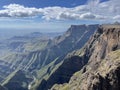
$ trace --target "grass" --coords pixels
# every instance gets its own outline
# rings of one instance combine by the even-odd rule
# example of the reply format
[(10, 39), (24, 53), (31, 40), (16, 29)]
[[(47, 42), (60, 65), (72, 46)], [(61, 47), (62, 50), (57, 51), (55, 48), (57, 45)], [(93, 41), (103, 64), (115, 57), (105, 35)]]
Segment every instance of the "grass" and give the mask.
[(15, 76), (15, 75), (18, 71), (18, 69), (16, 70), (8, 76), (5, 80), (1, 85), (3, 86), (8, 83), (11, 79), (11, 78)]
[[(55, 71), (62, 63), (61, 61), (60, 63), (56, 65), (54, 64), (59, 58), (60, 57), (57, 58), (52, 62), (49, 64), (45, 66), (39, 70), (35, 71), (37, 72), (37, 79), (35, 83), (32, 87), (31, 90), (35, 90), (36, 87), (41, 83), (42, 79), (43, 79), (47, 80), (51, 75), (51, 74), (55, 72)], [(49, 75), (47, 72), (47, 71), (50, 66), (51, 70)], [(39, 80), (39, 81), (38, 82), (38, 80)]]
[(69, 90), (69, 85), (67, 84), (63, 86), (60, 90)]
[(31, 51), (42, 50), (47, 46), (48, 42), (49, 41), (45, 41), (41, 42), (41, 41), (38, 43), (28, 43), (24, 45), (26, 51)]
[(69, 90), (70, 88), (69, 89), (69, 84), (65, 83), (63, 84), (55, 84), (53, 87), (54, 90)]
[[(120, 65), (120, 50), (115, 50), (117, 51), (114, 51), (108, 54), (107, 58), (104, 60), (102, 60), (102, 61), (99, 68), (98, 69), (98, 70), (103, 77), (105, 77), (107, 73), (108, 73), (112, 70), (116, 68)], [(119, 65), (118, 66), (118, 64), (119, 64)]]

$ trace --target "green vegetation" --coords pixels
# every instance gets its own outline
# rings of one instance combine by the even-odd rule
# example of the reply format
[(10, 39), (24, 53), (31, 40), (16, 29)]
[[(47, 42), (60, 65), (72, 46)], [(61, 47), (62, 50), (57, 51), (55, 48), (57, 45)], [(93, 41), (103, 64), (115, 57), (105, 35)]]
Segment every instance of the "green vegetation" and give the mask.
[(69, 85), (70, 84), (65, 83), (63, 84), (56, 84), (52, 87), (55, 88), (51, 90), (70, 90)]
[[(106, 74), (110, 72), (110, 71), (118, 66), (119, 66), (120, 62), (120, 50), (115, 50), (117, 51), (114, 51), (108, 54), (108, 56), (106, 57), (109, 57), (104, 60), (102, 60), (102, 61), (99, 68), (98, 69), (98, 70), (102, 76), (106, 76)], [(110, 60), (107, 60), (108, 59)]]
[(11, 79), (12, 78), (16, 75), (15, 74), (20, 70), (16, 70), (10, 74), (1, 85), (3, 86), (8, 83)]
[[(72, 25), (67, 32), (63, 35), (59, 37), (54, 38), (52, 41), (47, 38), (47, 40), (44, 36), (44, 38), (32, 38), (27, 36), (21, 37), (15, 37), (8, 43), (8, 47), (10, 47), (10, 50), (14, 52), (4, 57), (3, 56), (3, 60), (9, 61), (12, 65), (13, 66), (17, 67), (18, 64), (18, 67), (26, 71), (28, 71), (30, 70), (33, 75), (34, 75), (35, 79), (33, 83), (30, 85), (33, 85), (33, 89), (34, 88), (40, 84), (43, 79), (46, 80), (56, 71), (63, 62), (65, 60), (58, 58), (61, 57), (65, 57), (67, 53), (74, 51), (72, 50), (80, 49), (88, 40), (92, 33), (94, 33), (94, 32), (98, 26), (99, 25), (91, 25), (93, 26), (85, 25)], [(22, 77), (18, 79), (20, 80), (20, 81), (25, 88), (26, 84), (25, 82), (26, 76), (17, 76), (17, 72), (13, 72), (4, 83), (4, 85), (11, 81), (17, 79), (18, 77)], [(78, 50), (78, 52), (75, 51), (75, 54), (72, 55), (84, 55), (84, 51), (83, 53), (82, 50)], [(66, 85), (61, 89), (66, 90), (69, 88), (68, 85)], [(71, 69), (73, 67), (72, 65)], [(65, 76), (64, 74), (63, 76)], [(23, 82), (22, 80), (23, 78)], [(17, 80), (16, 82), (18, 82)], [(14, 67), (13, 68), (14, 70)]]
[(60, 90), (69, 90), (69, 85), (67, 84), (63, 86)]
[(35, 90), (36, 87), (40, 84), (43, 79), (47, 80), (51, 75), (51, 74), (57, 70), (59, 66), (63, 63), (63, 61), (59, 62), (61, 63), (55, 64), (56, 62), (59, 58), (60, 57), (57, 58), (54, 60), (49, 64), (43, 67), (39, 70), (36, 70), (37, 74), (36, 78), (37, 78), (31, 89), (31, 90)]
[(24, 47), (25, 51), (34, 51), (41, 50), (45, 49), (45, 48), (48, 44), (49, 40), (39, 40), (37, 41), (36, 39), (36, 42), (30, 42), (25, 44)]

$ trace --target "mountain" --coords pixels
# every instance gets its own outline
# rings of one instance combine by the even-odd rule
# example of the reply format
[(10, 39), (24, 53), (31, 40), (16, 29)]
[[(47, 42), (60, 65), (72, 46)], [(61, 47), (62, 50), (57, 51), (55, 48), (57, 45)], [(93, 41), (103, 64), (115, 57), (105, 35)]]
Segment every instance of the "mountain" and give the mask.
[[(118, 25), (103, 25), (99, 27), (97, 31), (89, 40), (82, 49), (82, 51), (80, 50), (75, 51), (72, 55), (72, 57), (76, 56), (83, 59), (83, 60), (88, 61), (82, 68), (80, 67), (78, 72), (74, 73), (69, 82), (62, 83), (58, 83), (54, 84), (54, 86), (50, 89), (53, 90), (120, 90), (120, 53), (120, 26)], [(87, 57), (88, 58), (83, 58), (85, 57)], [(72, 67), (73, 68), (77, 66)], [(73, 61), (75, 60), (74, 58)], [(81, 59), (79, 59), (80, 60), (81, 62)]]
[(10, 52), (19, 52), (23, 53), (24, 52), (35, 51), (43, 49), (51, 39), (57, 36), (63, 34), (61, 33), (46, 33), (35, 32), (21, 36), (15, 36), (11, 38), (4, 40), (0, 41), (0, 48), (1, 46), (0, 50), (1, 52), (5, 52), (5, 50), (7, 54), (8, 50)]
[(32, 33), (21, 36), (15, 36), (11, 38), (4, 40), (0, 41), (0, 81), (1, 85), (4, 81), (8, 81), (5, 79), (11, 77), (11, 74), (14, 73), (15, 69), (21, 69), (18, 67), (22, 67), (21, 64), (22, 63), (21, 60), (25, 58), (26, 54), (27, 54), (34, 51), (41, 50), (48, 46), (49, 43), (49, 46), (52, 38), (58, 36), (56, 35), (61, 35), (61, 33), (44, 33), (34, 32)]
[[(84, 45), (91, 35), (92, 34), (93, 34), (96, 29), (97, 29), (98, 25), (87, 25), (89, 26), (83, 25), (72, 25), (69, 29), (64, 35), (60, 36), (59, 36), (55, 38), (51, 41), (48, 41), (47, 45), (48, 45), (50, 46), (48, 46), (41, 50), (41, 49), (36, 50), (34, 49), (36, 51), (31, 51), (26, 53), (26, 52), (21, 54), (15, 53), (17, 54), (9, 55), (4, 57), (5, 60), (11, 61), (15, 60), (19, 61), (19, 62), (23, 60), (24, 59), (26, 63), (31, 64), (31, 65), (29, 66), (34, 67), (34, 66), (40, 68), (48, 64), (54, 60), (59, 57), (63, 57), (64, 56), (69, 52), (78, 48), (80, 48)], [(41, 44), (43, 44), (43, 47), (46, 46), (46, 44), (42, 42)], [(39, 45), (36, 47), (40, 48), (41, 46)], [(22, 58), (21, 60), (17, 60), (18, 59), (19, 59)], [(39, 42), (38, 39), (37, 41)], [(27, 64), (23, 65), (24, 66)], [(37, 64), (38, 66), (35, 65)], [(12, 61), (11, 63), (13, 63)]]
[[(98, 25), (89, 25), (87, 26), (87, 25), (78, 25), (78, 26), (73, 26), (72, 24), (71, 28), (63, 35), (64, 36), (57, 40), (58, 45), (57, 46), (58, 46), (60, 41), (62, 41), (61, 44), (60, 50), (65, 50), (65, 49), (70, 48), (69, 50), (70, 50), (69, 52), (82, 48), (82, 46), (85, 44), (85, 42), (87, 42), (90, 37), (95, 31), (98, 28)], [(58, 70), (56, 71), (55, 69), (54, 71), (51, 70), (49, 70), (49, 67), (48, 70), (49, 72), (55, 72), (55, 75), (54, 75), (54, 73), (50, 73), (49, 77), (46, 78), (46, 77), (41, 81), (41, 84), (39, 85), (38, 90), (40, 89), (40, 90), (42, 89), (42, 90), (46, 90), (51, 87), (53, 84), (55, 84), (56, 82), (60, 83), (60, 82), (65, 82), (68, 81), (72, 74), (79, 70), (80, 67), (82, 67), (86, 63), (86, 61), (80, 61), (80, 62), (78, 61), (79, 63), (78, 64), (76, 63), (79, 58), (79, 57), (73, 57), (73, 58), (76, 58), (76, 62), (74, 63), (74, 61), (72, 61), (72, 58), (71, 61), (70, 60), (68, 62), (62, 63), (62, 65), (59, 65), (59, 68), (57, 67), (57, 68), (55, 67), (57, 69), (58, 68)], [(68, 52), (65, 54), (63, 58), (59, 58), (59, 60), (64, 61), (64, 57), (68, 54)], [(74, 37), (75, 38), (75, 42), (73, 42), (73, 43), (71, 42), (72, 39), (71, 39), (71, 37)], [(75, 65), (76, 66), (75, 68), (72, 68), (72, 65)], [(70, 62), (69, 63), (71, 63), (71, 64), (68, 64), (66, 65), (66, 63)], [(67, 37), (66, 39), (65, 36), (69, 36), (69, 38)], [(65, 37), (65, 42), (63, 42), (62, 40), (64, 40)], [(70, 70), (70, 72), (69, 73), (67, 73), (68, 72), (68, 70)], [(73, 46), (69, 47), (70, 45), (73, 45)], [(54, 78), (55, 76), (57, 76), (57, 78)], [(66, 73), (68, 76), (65, 76)], [(73, 49), (71, 47), (75, 47)], [(69, 43), (72, 43), (72, 44), (69, 44)], [(65, 49), (63, 47), (65, 47)], [(71, 48), (72, 50), (70, 50)], [(67, 69), (69, 67), (69, 69)], [(66, 68), (65, 70), (64, 68)], [(61, 78), (62, 80), (60, 80)], [(57, 49), (56, 49), (58, 51)], [(71, 64), (73, 64), (71, 65)], [(62, 77), (62, 76), (64, 76)], [(64, 78), (64, 77), (66, 77)], [(78, 38), (77, 37), (78, 37)], [(70, 38), (70, 39), (69, 38)], [(71, 40), (70, 39), (71, 39)], [(73, 40), (74, 40), (74, 39)], [(60, 53), (59, 53), (60, 54)], [(59, 55), (58, 55), (59, 56)], [(86, 58), (86, 57), (85, 57)], [(65, 59), (66, 60), (66, 59)], [(80, 64), (79, 64), (80, 63)], [(79, 66), (80, 65), (80, 66)], [(71, 67), (71, 68), (70, 67)], [(60, 72), (59, 72), (60, 71)], [(56, 73), (57, 73), (57, 74)], [(66, 78), (67, 77), (67, 78)]]
[[(14, 73), (15, 68), (19, 71), (19, 70), (21, 71), (23, 75), (21, 76), (25, 76), (23, 79), (27, 77), (26, 76), (32, 77), (33, 81), (31, 83), (28, 78), (28, 80), (23, 81), (21, 81), (25, 83), (29, 82), (29, 83), (28, 87), (32, 88), (37, 86), (41, 84), (44, 79), (46, 81), (59, 67), (63, 67), (60, 65), (63, 64), (64, 59), (68, 53), (78, 49), (82, 48), (83, 45), (87, 42), (91, 35), (95, 32), (99, 25), (95, 24), (97, 25), (71, 25), (71, 26), (64, 34), (54, 38), (47, 43), (47, 45), (43, 44), (45, 45), (45, 48), (41, 49), (36, 49), (38, 50), (32, 49), (35, 51), (31, 51), (19, 53), (8, 54), (7, 56), (4, 56), (3, 61), (8, 61), (12, 70), (13, 73), (8, 73), (11, 74), (7, 77), (9, 78), (4, 81), (3, 79), (3, 85), (10, 89), (9, 85), (10, 86), (14, 86), (15, 83), (12, 83), (13, 81), (15, 82), (19, 80), (18, 73), (19, 72), (16, 72)], [(79, 70), (79, 67), (76, 67), (71, 73), (69, 77), (70, 78), (73, 73)], [(17, 85), (16, 89), (23, 87), (23, 85), (22, 84), (18, 84), (16, 83), (18, 86)], [(85, 62), (83, 61), (81, 67), (87, 62)], [(42, 47), (38, 45), (37, 47), (39, 48)], [(40, 43), (38, 42), (40, 41), (36, 40), (37, 43)], [(72, 64), (74, 65), (76, 65), (76, 63)], [(23, 90), (26, 89), (25, 87)], [(32, 41), (34, 41), (33, 39)], [(77, 58), (76, 56), (75, 58)], [(72, 59), (71, 62), (72, 63)], [(67, 80), (68, 82), (68, 79)]]

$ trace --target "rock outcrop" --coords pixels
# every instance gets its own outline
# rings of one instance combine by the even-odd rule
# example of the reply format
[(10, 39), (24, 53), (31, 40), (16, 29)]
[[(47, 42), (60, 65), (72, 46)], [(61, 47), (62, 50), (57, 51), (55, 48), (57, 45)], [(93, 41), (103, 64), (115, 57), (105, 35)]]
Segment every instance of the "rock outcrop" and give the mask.
[(85, 54), (88, 58), (88, 62), (80, 71), (75, 73), (71, 78), (68, 84), (59, 85), (57, 84), (53, 86), (51, 90), (120, 90), (120, 74), (120, 49), (120, 26), (118, 25), (102, 25), (102, 26), (98, 28), (97, 32), (92, 36), (85, 46), (84, 46), (82, 55), (78, 53), (80, 51), (76, 51), (76, 53), (79, 55), (77, 56), (83, 57)]

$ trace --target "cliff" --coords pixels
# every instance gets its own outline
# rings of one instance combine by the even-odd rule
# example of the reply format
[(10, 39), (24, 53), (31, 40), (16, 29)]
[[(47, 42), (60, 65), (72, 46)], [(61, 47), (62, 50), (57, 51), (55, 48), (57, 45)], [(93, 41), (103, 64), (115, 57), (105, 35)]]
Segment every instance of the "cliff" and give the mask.
[(74, 55), (74, 54), (79, 56), (82, 58), (83, 56), (87, 56), (88, 58), (88, 62), (80, 71), (75, 73), (71, 78), (69, 82), (64, 84), (56, 84), (50, 89), (53, 90), (119, 90), (120, 88), (120, 68), (120, 32), (120, 26), (118, 25), (102, 25), (102, 26), (98, 28), (97, 32), (92, 36), (88, 42), (87, 42), (82, 51), (84, 53), (79, 53), (79, 50), (75, 52), (74, 51), (73, 57)]
[[(84, 59), (79, 57), (80, 56), (68, 57), (67, 59), (66, 55), (70, 52), (81, 48), (85, 43), (86, 42), (87, 42), (90, 37), (95, 31), (97, 29), (98, 25), (71, 25), (71, 26), (66, 33), (62, 36), (54, 40), (56, 44), (59, 49), (55, 49), (57, 52), (61, 50), (62, 54), (59, 52), (59, 55), (56, 56), (59, 56), (66, 52), (67, 51), (68, 51), (63, 57), (63, 58), (58, 59), (61, 61), (65, 61), (52, 73), (51, 74), (47, 79), (43, 79), (40, 84), (37, 90), (46, 90), (50, 88), (56, 83), (63, 83), (68, 82), (70, 78), (73, 74), (74, 73), (84, 66), (87, 62), (88, 61), (82, 60)], [(86, 55), (84, 58), (87, 58)]]

